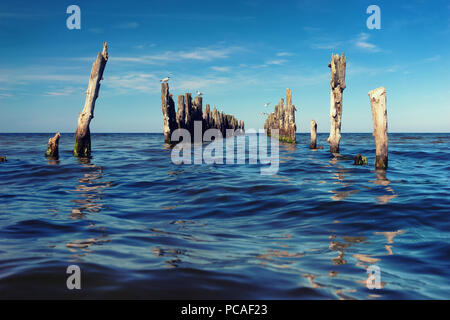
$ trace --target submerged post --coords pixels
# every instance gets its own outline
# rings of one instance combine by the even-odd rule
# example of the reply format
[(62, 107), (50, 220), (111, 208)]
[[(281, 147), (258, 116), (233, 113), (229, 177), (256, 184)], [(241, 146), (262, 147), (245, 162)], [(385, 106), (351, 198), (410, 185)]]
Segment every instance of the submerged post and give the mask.
[(76, 157), (90, 157), (91, 153), (91, 147), (90, 130), (89, 128), (90, 122), (94, 117), (94, 111), (96, 99), (97, 99), (100, 87), (100, 81), (103, 80), (103, 74), (108, 58), (108, 50), (107, 43), (104, 41), (102, 52), (99, 52), (97, 58), (92, 67), (88, 88), (86, 92), (86, 98), (84, 107), (78, 118), (78, 124), (75, 136), (75, 143), (73, 152)]
[(339, 144), (341, 136), (341, 126), (343, 91), (346, 87), (345, 80), (346, 56), (342, 53), (341, 57), (337, 54), (332, 56), (331, 61), (329, 65), (331, 71), (330, 94), (330, 123), (331, 121), (330, 134), (328, 140), (330, 147), (330, 153), (339, 153)]
[(45, 156), (49, 158), (56, 159), (59, 157), (59, 147), (60, 132), (56, 133), (54, 137), (49, 139), (48, 144), (47, 150), (46, 151)]
[(310, 124), (311, 136), (310, 149), (316, 149), (317, 146), (316, 142), (317, 128), (317, 124), (315, 120), (311, 120)]
[(369, 92), (369, 95), (371, 104), (373, 123), (374, 129), (373, 134), (376, 146), (375, 169), (386, 169), (388, 166), (388, 145), (387, 122), (386, 95), (386, 90), (384, 87), (380, 87)]

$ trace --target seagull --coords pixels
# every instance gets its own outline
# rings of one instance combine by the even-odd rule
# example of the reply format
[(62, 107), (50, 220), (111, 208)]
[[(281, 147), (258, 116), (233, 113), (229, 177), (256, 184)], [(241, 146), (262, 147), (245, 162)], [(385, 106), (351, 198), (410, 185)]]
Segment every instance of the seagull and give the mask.
[(263, 116), (267, 115), (267, 113), (263, 112), (259, 113)]
[(170, 77), (166, 77), (166, 78), (160, 80), (161, 83), (165, 83), (169, 81)]
[(268, 107), (270, 104), (270, 102), (267, 103), (266, 104), (265, 102), (264, 107)]
[(196, 94), (199, 96), (202, 96), (204, 94), (198, 90), (197, 90)]

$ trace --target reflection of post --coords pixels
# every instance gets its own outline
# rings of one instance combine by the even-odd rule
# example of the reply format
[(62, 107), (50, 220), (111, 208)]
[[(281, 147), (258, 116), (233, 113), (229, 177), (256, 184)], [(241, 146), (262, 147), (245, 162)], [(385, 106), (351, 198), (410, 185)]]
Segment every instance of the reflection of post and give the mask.
[(317, 124), (315, 120), (311, 120), (310, 126), (311, 132), (311, 136), (310, 149), (316, 149), (316, 140), (317, 128)]
[(375, 169), (386, 169), (388, 166), (388, 146), (387, 123), (386, 96), (386, 90), (384, 87), (380, 87), (369, 92), (369, 94), (371, 105), (373, 121), (374, 130), (373, 134), (375, 141), (376, 146), (376, 150)]
[(331, 61), (329, 65), (331, 73), (330, 92), (330, 123), (331, 121), (330, 134), (328, 140), (330, 144), (330, 153), (339, 153), (339, 144), (341, 136), (341, 126), (343, 91), (346, 87), (345, 78), (346, 58), (343, 52), (341, 57), (337, 54), (332, 56)]

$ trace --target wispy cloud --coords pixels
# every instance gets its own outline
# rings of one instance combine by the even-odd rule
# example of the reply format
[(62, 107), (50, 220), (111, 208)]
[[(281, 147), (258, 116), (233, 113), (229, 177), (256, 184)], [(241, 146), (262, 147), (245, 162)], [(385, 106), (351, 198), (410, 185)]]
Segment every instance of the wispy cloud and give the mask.
[(432, 62), (440, 60), (441, 56), (439, 54), (432, 57), (428, 57), (430, 58), (425, 59), (425, 61), (430, 62)]
[(224, 67), (216, 66), (212, 66), (211, 69), (219, 72), (226, 72), (230, 71), (230, 67)]
[(80, 94), (84, 91), (83, 90), (82, 88), (69, 87), (45, 92), (44, 95), (49, 96), (67, 96), (71, 95), (75, 93)]
[(278, 57), (292, 56), (294, 54), (290, 52), (280, 52), (276, 54)]
[(122, 23), (115, 26), (115, 28), (120, 29), (135, 29), (139, 27), (139, 23), (135, 22), (124, 22), (126, 23)]
[[(201, 47), (186, 51), (167, 51), (162, 53), (149, 55), (123, 56), (110, 56), (110, 61), (118, 62), (148, 64), (160, 64), (166, 62), (173, 62), (186, 60), (207, 61), (207, 62), (219, 59), (225, 59), (235, 52), (242, 50), (242, 47)], [(81, 58), (74, 58), (74, 60), (91, 61), (93, 57), (83, 57)]]
[(369, 38), (370, 38), (369, 34), (365, 33), (360, 33), (354, 42), (355, 42), (356, 47), (357, 47), (364, 50), (372, 52), (378, 52), (382, 50), (375, 45), (375, 44), (368, 42)]
[(105, 79), (103, 83), (106, 88), (111, 88), (120, 90), (122, 92), (126, 91), (133, 90), (146, 93), (153, 92), (157, 92), (159, 88), (159, 79), (156, 75), (148, 73), (127, 73), (122, 75), (112, 75)]

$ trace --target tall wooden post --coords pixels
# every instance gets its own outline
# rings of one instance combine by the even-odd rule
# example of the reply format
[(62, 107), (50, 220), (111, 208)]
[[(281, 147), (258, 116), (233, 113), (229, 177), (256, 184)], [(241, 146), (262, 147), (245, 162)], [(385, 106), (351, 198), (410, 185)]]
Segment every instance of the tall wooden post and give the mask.
[(345, 80), (346, 56), (345, 58), (344, 52), (340, 58), (338, 54), (332, 56), (329, 66), (331, 70), (330, 95), (330, 123), (331, 121), (330, 134), (328, 140), (330, 144), (330, 153), (339, 153), (339, 144), (341, 136), (341, 125), (342, 109), (343, 91), (346, 87)]
[(48, 143), (47, 152), (46, 150), (45, 156), (49, 158), (56, 159), (59, 157), (59, 147), (60, 132), (56, 133), (54, 137), (49, 139)]
[(310, 124), (311, 136), (310, 149), (316, 149), (317, 146), (316, 142), (317, 128), (317, 124), (315, 120), (311, 120)]
[(386, 90), (384, 87), (380, 87), (369, 92), (372, 114), (374, 130), (373, 132), (376, 148), (375, 169), (386, 169), (388, 166), (388, 145), (387, 122), (386, 95)]
[(178, 126), (176, 120), (175, 105), (172, 96), (169, 91), (169, 87), (168, 83), (164, 82), (161, 85), (161, 97), (162, 105), (163, 121), (163, 125), (164, 141), (167, 143), (171, 143), (171, 137), (172, 133)]
[(73, 152), (76, 157), (90, 157), (91, 153), (91, 147), (90, 130), (89, 128), (90, 122), (94, 117), (94, 111), (96, 99), (97, 99), (100, 87), (100, 82), (103, 78), (103, 74), (108, 58), (108, 50), (107, 43), (104, 41), (102, 52), (99, 52), (97, 58), (92, 67), (88, 88), (86, 92), (86, 99), (84, 107), (78, 118), (78, 124), (75, 136), (75, 143)]

